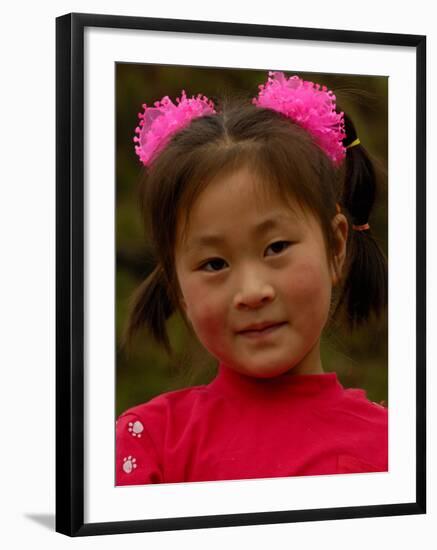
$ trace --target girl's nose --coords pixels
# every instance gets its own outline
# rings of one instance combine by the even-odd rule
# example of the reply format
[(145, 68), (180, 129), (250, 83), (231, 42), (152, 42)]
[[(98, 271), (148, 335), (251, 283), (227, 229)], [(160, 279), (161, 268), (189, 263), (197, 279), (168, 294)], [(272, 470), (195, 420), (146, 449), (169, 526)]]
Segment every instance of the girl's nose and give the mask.
[(258, 281), (252, 276), (250, 280), (246, 280), (234, 297), (234, 306), (240, 309), (248, 308), (255, 309), (263, 306), (273, 301), (275, 297), (275, 292), (272, 285), (263, 281)]

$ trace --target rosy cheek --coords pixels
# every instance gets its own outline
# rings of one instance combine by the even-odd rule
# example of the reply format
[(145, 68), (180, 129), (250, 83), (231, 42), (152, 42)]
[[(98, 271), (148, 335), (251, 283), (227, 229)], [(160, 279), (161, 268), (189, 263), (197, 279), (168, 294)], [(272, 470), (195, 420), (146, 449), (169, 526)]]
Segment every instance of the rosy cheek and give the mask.
[(203, 296), (197, 292), (197, 295), (193, 295), (191, 299), (186, 301), (187, 305), (187, 314), (196, 332), (200, 338), (204, 335), (212, 334), (216, 333), (223, 322), (223, 316), (220, 306), (211, 301), (211, 297)]
[(295, 297), (302, 303), (308, 305), (315, 302), (320, 305), (320, 300), (324, 300), (324, 296), (326, 295), (327, 287), (323, 272), (319, 266), (309, 262), (302, 262), (298, 268), (294, 272), (290, 286), (290, 290)]
[(205, 304), (201, 307), (192, 308), (190, 318), (195, 334), (202, 345), (214, 356), (218, 358), (223, 347), (224, 323), (224, 318), (214, 309)]

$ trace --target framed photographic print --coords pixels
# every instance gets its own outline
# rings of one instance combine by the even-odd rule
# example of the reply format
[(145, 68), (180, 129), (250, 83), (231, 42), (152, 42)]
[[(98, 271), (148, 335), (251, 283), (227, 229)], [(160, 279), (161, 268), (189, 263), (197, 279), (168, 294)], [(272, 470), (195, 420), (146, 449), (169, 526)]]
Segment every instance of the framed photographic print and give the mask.
[(56, 531), (77, 536), (413, 514), (426, 512), (425, 293), (425, 140), (426, 40), (425, 36), (88, 14), (66, 14), (56, 20), (57, 82), (57, 232)]

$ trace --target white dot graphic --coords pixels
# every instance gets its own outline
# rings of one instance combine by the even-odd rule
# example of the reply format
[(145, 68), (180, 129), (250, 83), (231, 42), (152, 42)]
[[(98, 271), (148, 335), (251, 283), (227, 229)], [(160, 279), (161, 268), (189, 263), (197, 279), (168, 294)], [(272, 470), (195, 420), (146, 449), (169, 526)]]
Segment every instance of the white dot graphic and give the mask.
[(129, 422), (128, 426), (128, 430), (131, 434), (132, 436), (140, 438), (141, 436), (141, 432), (143, 432), (144, 428), (143, 424), (139, 421), (138, 420), (134, 422)]
[(132, 472), (137, 466), (135, 457), (130, 456), (123, 458), (123, 471), (128, 474)]

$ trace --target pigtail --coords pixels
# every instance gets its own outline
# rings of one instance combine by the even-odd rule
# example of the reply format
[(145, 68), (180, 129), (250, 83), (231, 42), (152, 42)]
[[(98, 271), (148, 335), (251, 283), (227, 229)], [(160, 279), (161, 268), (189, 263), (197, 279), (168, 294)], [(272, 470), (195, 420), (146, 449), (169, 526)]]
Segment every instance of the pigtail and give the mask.
[(345, 164), (345, 178), (341, 202), (342, 206), (350, 216), (351, 225), (349, 233), (349, 260), (341, 294), (337, 308), (344, 307), (349, 325), (353, 328), (366, 322), (374, 314), (379, 317), (387, 304), (388, 299), (387, 260), (380, 246), (371, 233), (371, 227), (367, 226), (377, 193), (377, 180), (374, 165), (364, 147), (359, 143), (354, 125), (349, 117), (345, 114), (345, 129), (347, 138), (342, 142), (347, 149)]
[(144, 327), (148, 329), (158, 343), (163, 345), (168, 353), (171, 354), (171, 349), (166, 328), (166, 321), (171, 316), (175, 309), (172, 301), (168, 294), (167, 289), (164, 272), (159, 265), (150, 274), (140, 285), (131, 296), (129, 303), (128, 321), (122, 339), (122, 348), (130, 349), (133, 337)]

